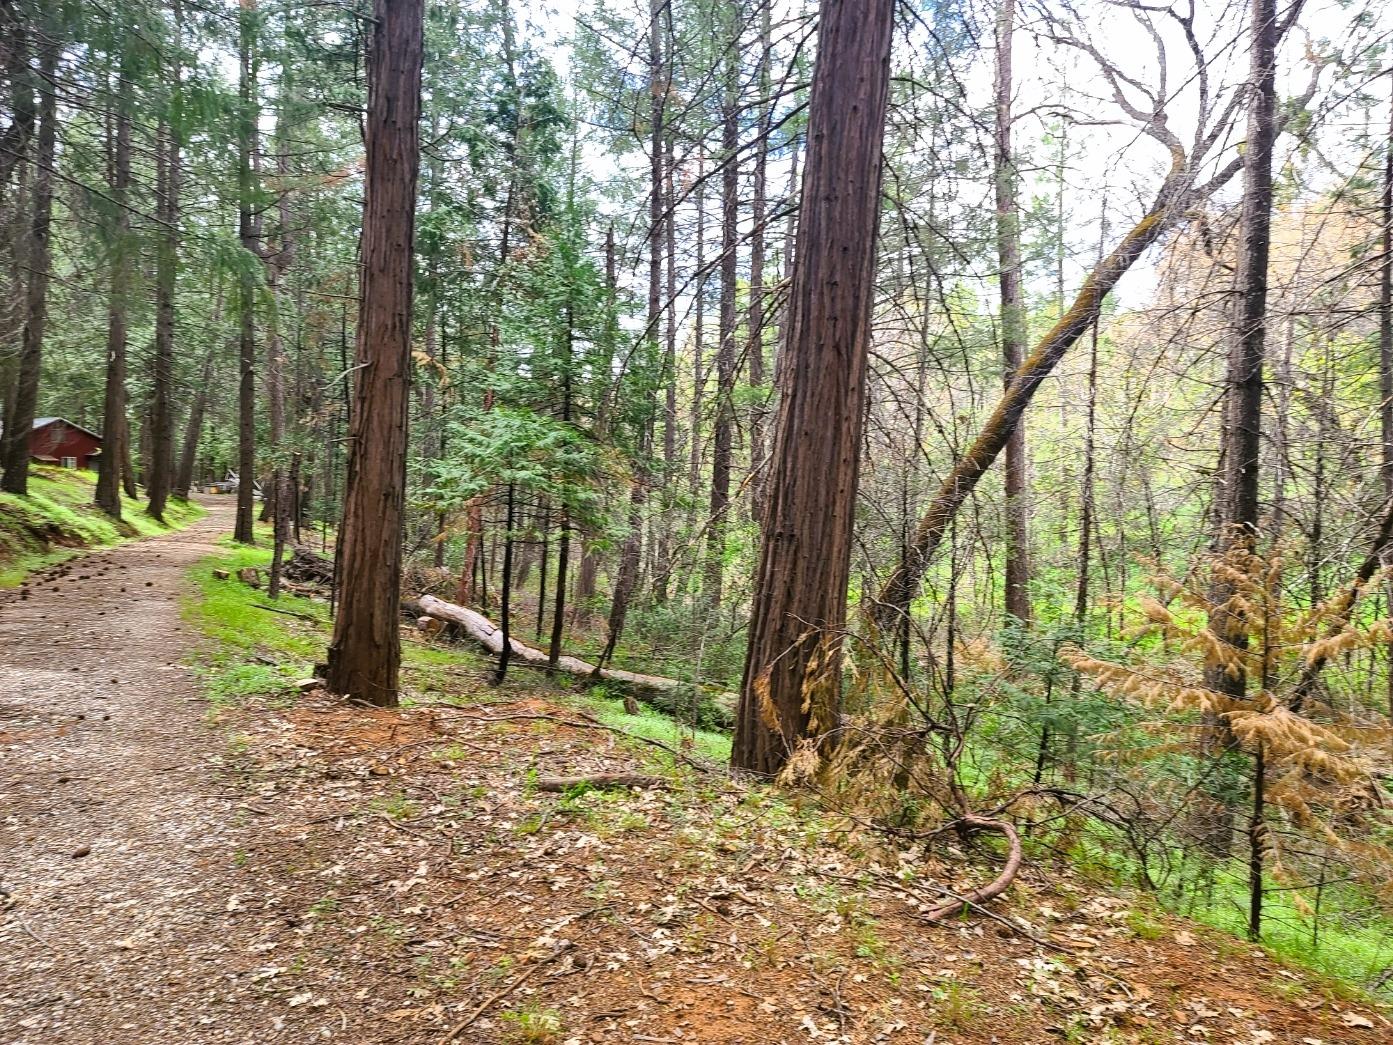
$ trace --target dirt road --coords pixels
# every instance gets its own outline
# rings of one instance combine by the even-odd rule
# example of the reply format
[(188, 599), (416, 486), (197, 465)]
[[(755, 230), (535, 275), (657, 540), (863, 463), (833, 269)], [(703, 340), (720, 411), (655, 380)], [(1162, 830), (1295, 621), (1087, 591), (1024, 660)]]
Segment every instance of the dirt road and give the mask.
[(179, 617), (187, 567), (215, 550), (212, 542), (231, 526), (231, 504), (217, 504), (190, 529), (77, 558), (32, 580), (25, 598), (19, 592), (0, 594), (0, 884), (8, 895), (0, 896), (0, 1040), (16, 1044), (243, 1040), (246, 1024), (220, 1032), (218, 1012), (202, 1004), (209, 987), (217, 988), (226, 942), (217, 931), (231, 896), (229, 853), (237, 847), (233, 795), (221, 787), (214, 772), (226, 741), (201, 721), (205, 705), (186, 661), (197, 638)]

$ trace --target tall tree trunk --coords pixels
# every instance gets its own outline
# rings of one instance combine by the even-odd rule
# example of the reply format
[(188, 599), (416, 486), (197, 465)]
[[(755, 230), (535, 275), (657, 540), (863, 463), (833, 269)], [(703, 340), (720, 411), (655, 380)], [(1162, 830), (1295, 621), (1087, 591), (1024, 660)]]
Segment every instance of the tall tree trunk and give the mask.
[(128, 61), (123, 61), (118, 72), (117, 102), (110, 182), (110, 194), (115, 208), (110, 248), (111, 260), (102, 433), (103, 453), (98, 456), (95, 505), (114, 518), (120, 520), (122, 511), (119, 480), (121, 460), (118, 452), (126, 407), (127, 313), (131, 279), (130, 219), (126, 201), (131, 179), (132, 79)]
[[(677, 481), (678, 422), (677, 353), (678, 322), (676, 299), (678, 294), (676, 208), (676, 131), (665, 125), (664, 145), (665, 285), (663, 464), (662, 509), (652, 585), (654, 600), (659, 603), (667, 601), (673, 568), (673, 546)], [(664, 8), (667, 53), (670, 57), (674, 44), (674, 23), (672, 3), (665, 3)], [(664, 103), (669, 92), (671, 57), (664, 84)]]
[(707, 545), (703, 582), (703, 598), (712, 609), (719, 607), (722, 595), (724, 558), (732, 465), (736, 355), (736, 299), (738, 275), (739, 165), (739, 40), (742, 21), (741, 0), (727, 0), (725, 7), (730, 33), (727, 43), (722, 106), (722, 252), (720, 260), (719, 339), (716, 367), (717, 379)]
[(357, 372), (344, 509), (339, 545), (340, 602), (330, 649), (327, 679), (330, 689), (381, 706), (397, 705), (400, 657), (399, 598), (411, 353), (413, 233), (419, 158), (419, 125), (423, 39), (423, 0), (373, 0), (374, 23), (369, 58), (371, 75), (365, 133), (366, 155), (358, 327), (355, 354)]
[[(1016, 377), (1024, 357), (1026, 334), (1026, 315), (1022, 292), (1022, 269), (1016, 168), (1012, 147), (1012, 41), (1015, 23), (1015, 0), (1000, 0), (996, 25), (994, 179), (1000, 298), (1000, 324), (1004, 378), (1006, 389)], [(1027, 465), (1024, 417), (1014, 426), (1005, 446), (1005, 498), (1006, 528), (1005, 571), (1005, 613), (1023, 624), (1030, 624)]]
[[(21, 341), (24, 319), (25, 291), (27, 276), (24, 252), (29, 238), (20, 231), (27, 224), (24, 204), (28, 179), (30, 148), (37, 116), (36, 75), (31, 66), (28, 45), (28, 26), (13, 0), (0, 0), (0, 28), (7, 42), (6, 70), (11, 96), (11, 121), (0, 136), (0, 242), (8, 291), (0, 303), (0, 342), (11, 344)], [(10, 352), (0, 353), (0, 470), (7, 458), (6, 440), (15, 429), (11, 421), (14, 405), (17, 358)], [(12, 198), (8, 191), (12, 177), (17, 184)]]
[(701, 427), (706, 377), (705, 366), (705, 314), (706, 296), (705, 237), (706, 225), (704, 151), (703, 143), (697, 142), (697, 184), (694, 203), (696, 216), (693, 292), (694, 302), (693, 333), (693, 389), (690, 413), (688, 493), (692, 501), (696, 502), (700, 485), (702, 450)]
[(40, 95), (32, 211), (26, 252), (29, 275), (26, 292), (25, 320), (12, 407), (6, 421), (6, 438), (0, 491), (26, 496), (29, 465), (29, 438), (37, 407), (47, 310), (47, 293), (51, 272), (51, 251), (50, 236), (54, 195), (56, 136), (56, 90), (53, 86), (60, 48), (60, 42), (51, 35), (43, 42), (40, 63)]
[[(277, 119), (277, 173), (282, 185), (278, 200), (278, 244), (276, 252), (268, 260), (268, 289), (274, 304), (267, 343), (266, 378), (266, 394), (272, 461), (272, 473), (269, 493), (272, 499), (273, 551), (267, 585), (268, 597), (279, 597), (285, 545), (289, 542), (295, 494), (291, 481), (290, 454), (286, 442), (286, 377), (287, 363), (282, 326), (291, 309), (280, 307), (281, 287), (284, 277), (294, 260), (295, 244), (288, 186), (290, 182), (288, 115), (284, 106)], [(282, 73), (282, 90), (289, 90), (288, 78)]]
[[(1268, 267), (1272, 200), (1272, 161), (1277, 131), (1275, 55), (1279, 34), (1275, 0), (1250, 0), (1250, 76), (1239, 229), (1240, 240), (1234, 286), (1232, 341), (1227, 364), (1224, 421), (1220, 450), (1223, 483), (1216, 548), (1220, 556), (1239, 548), (1254, 548), (1258, 537), (1262, 404), (1264, 376)], [(1216, 569), (1211, 582), (1209, 628), (1220, 644), (1240, 656), (1248, 647), (1249, 622), (1232, 601), (1236, 590), (1223, 571)], [(1209, 821), (1205, 826), (1206, 840), (1213, 851), (1226, 854), (1231, 843), (1233, 812), (1228, 796), (1217, 788), (1207, 788), (1207, 801), (1195, 805)], [(1249, 679), (1240, 659), (1216, 658), (1206, 667), (1206, 686), (1231, 698), (1244, 699)], [(1250, 932), (1257, 932), (1260, 923), (1262, 854), (1259, 821), (1250, 824), (1250, 901), (1255, 905), (1250, 915)], [(1213, 754), (1220, 755), (1234, 741), (1225, 721), (1210, 716), (1204, 735)], [(1261, 812), (1261, 756), (1254, 763), (1255, 814)]]
[[(789, 179), (786, 196), (788, 213), (786, 218), (781, 251), (781, 266), (780, 283), (788, 283), (795, 249), (798, 207), (792, 205), (799, 187), (799, 153), (795, 144), (789, 163)], [(783, 347), (787, 342), (788, 317), (789, 313), (787, 293), (778, 312), (776, 351), (773, 369), (773, 388), (776, 396), (781, 386), (781, 367)]]
[(845, 622), (854, 515), (865, 410), (865, 374), (869, 348), (882, 175), (882, 151), (890, 73), (889, 60), (895, 5), (893, 0), (822, 0), (817, 58), (811, 94), (802, 211), (793, 266), (784, 375), (769, 482), (769, 493), (731, 765), (762, 774), (776, 774), (799, 743), (832, 727), (840, 710), (841, 637)]
[[(615, 582), (607, 622), (606, 642), (596, 662), (596, 675), (610, 661), (624, 629), (631, 598), (637, 585), (642, 548), (642, 510), (645, 499), (644, 476), (636, 473), (631, 484), (628, 514), (628, 532), (621, 549), (619, 568)], [(612, 236), (607, 242), (606, 286), (612, 308), (617, 306), (617, 279)], [(639, 457), (648, 452), (640, 436)]]
[[(1381, 208), (1381, 252), (1379, 306), (1381, 461), (1381, 469), (1385, 499), (1393, 499), (1393, 101), (1391, 101), (1389, 135), (1385, 148)], [(1393, 643), (1388, 647), (1389, 667), (1386, 686), (1389, 714), (1393, 716)], [(1389, 601), (1393, 606), (1393, 583), (1389, 584)]]
[[(1226, 412), (1220, 452), (1223, 465), (1223, 498), (1218, 548), (1221, 554), (1238, 545), (1253, 546), (1258, 531), (1262, 404), (1264, 377), (1268, 268), (1272, 199), (1272, 159), (1277, 131), (1275, 76), (1275, 51), (1279, 33), (1274, 0), (1251, 0), (1250, 85), (1239, 232), (1240, 242), (1235, 279), (1232, 338), (1226, 377)], [(1213, 586), (1210, 628), (1221, 641), (1238, 650), (1247, 648), (1247, 621), (1224, 606), (1234, 593), (1231, 585), (1220, 579)], [(1229, 670), (1227, 665), (1213, 665), (1208, 672), (1208, 685), (1231, 696), (1243, 697), (1248, 682), (1242, 669)]]
[(203, 420), (207, 405), (208, 393), (213, 377), (214, 352), (210, 350), (205, 359), (201, 372), (200, 382), (190, 406), (171, 495), (182, 500), (187, 500), (192, 486)]
[[(771, 56), (771, 0), (760, 0), (761, 44), (757, 80), (762, 107), (755, 150), (752, 179), (749, 294), (747, 352), (750, 385), (758, 392), (766, 383), (765, 334), (766, 311), (764, 278), (767, 208), (767, 159), (774, 107), (770, 72)], [(764, 504), (766, 403), (756, 403), (750, 415), (750, 460), (751, 476), (749, 500), (751, 518), (758, 526), (761, 522)]]
[[(171, 122), (162, 122), (159, 130), (157, 211), (163, 225), (157, 257), (155, 342), (153, 360), (151, 416), (151, 461), (147, 487), (147, 514), (162, 522), (172, 481), (173, 461), (173, 414), (172, 391), (174, 359), (175, 293), (178, 259), (178, 229), (180, 173), (179, 116), (177, 100)], [(180, 73), (176, 62), (173, 78), (177, 98)]]
[[(256, 466), (255, 427), (255, 275), (249, 259), (245, 259), (239, 278), (238, 486), (234, 539), (247, 545), (255, 543), (254, 486)], [(257, 13), (253, 0), (248, 0), (239, 10), (239, 112), (237, 186), (238, 192), (238, 228), (240, 245), (254, 257), (260, 257), (259, 221), (253, 196), (258, 113), (257, 108), (257, 61), (254, 54)]]
[[(663, 496), (659, 538), (655, 557), (656, 565), (653, 580), (653, 597), (658, 603), (666, 602), (673, 566), (673, 543), (677, 481), (678, 414), (677, 403), (677, 312), (675, 300), (678, 290), (676, 248), (675, 136), (670, 130), (665, 139), (664, 197), (665, 201), (665, 292), (667, 303), (665, 312), (664, 352)], [(671, 5), (668, 5), (669, 33), (671, 38)]]

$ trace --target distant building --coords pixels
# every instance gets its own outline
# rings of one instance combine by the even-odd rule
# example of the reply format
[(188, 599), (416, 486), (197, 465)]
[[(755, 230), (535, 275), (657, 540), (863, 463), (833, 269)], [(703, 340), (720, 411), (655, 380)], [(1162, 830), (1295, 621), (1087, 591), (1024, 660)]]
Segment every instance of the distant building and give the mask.
[(39, 417), (34, 419), (29, 440), (30, 459), (43, 463), (67, 468), (86, 469), (95, 467), (95, 459), (102, 451), (102, 437), (88, 429), (59, 417)]

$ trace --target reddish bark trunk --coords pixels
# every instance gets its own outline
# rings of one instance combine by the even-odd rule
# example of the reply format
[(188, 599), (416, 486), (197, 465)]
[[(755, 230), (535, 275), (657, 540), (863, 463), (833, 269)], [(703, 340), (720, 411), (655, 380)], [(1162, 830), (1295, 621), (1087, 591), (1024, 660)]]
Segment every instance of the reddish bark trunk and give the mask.
[(120, 446), (122, 425), (126, 408), (127, 306), (131, 277), (129, 234), (131, 221), (125, 205), (131, 178), (131, 103), (129, 70), (123, 68), (118, 96), (110, 188), (115, 210), (112, 234), (110, 288), (108, 303), (107, 361), (104, 387), (102, 439), (105, 450), (98, 458), (95, 504), (113, 518), (120, 519), (122, 513), (119, 478), (121, 458), (114, 450)]
[(29, 464), (29, 437), (37, 407), (44, 335), (47, 318), (47, 292), (51, 271), (51, 251), (50, 236), (54, 190), (54, 163), (56, 144), (56, 92), (51, 87), (58, 60), (59, 42), (51, 37), (42, 48), (40, 82), (46, 86), (40, 93), (32, 214), (27, 255), (29, 274), (26, 296), (26, 315), (12, 407), (6, 421), (3, 469), (0, 486), (7, 493), (26, 495)]
[(854, 510), (861, 450), (882, 176), (882, 150), (888, 92), (894, 0), (823, 0), (810, 110), (802, 209), (790, 295), (784, 379), (769, 480), (769, 496), (732, 759), (733, 766), (767, 775), (778, 771), (800, 740), (831, 728), (839, 711), (841, 634), (845, 620)]
[(359, 310), (355, 355), (358, 377), (355, 390), (348, 477), (338, 555), (341, 590), (326, 679), (331, 689), (380, 706), (396, 706), (400, 657), (399, 594), (411, 356), (413, 235), (419, 156), (419, 124), (423, 31), (423, 0), (373, 0), (374, 24), (369, 60), (371, 76), (365, 134), (366, 157)]

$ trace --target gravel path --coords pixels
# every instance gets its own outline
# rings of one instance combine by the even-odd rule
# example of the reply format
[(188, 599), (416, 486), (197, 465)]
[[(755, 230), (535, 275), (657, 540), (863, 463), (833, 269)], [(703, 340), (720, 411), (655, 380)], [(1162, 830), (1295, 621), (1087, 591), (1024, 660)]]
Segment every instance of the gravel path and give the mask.
[(227, 995), (221, 980), (229, 941), (216, 929), (227, 917), (239, 831), (235, 795), (218, 782), (225, 738), (204, 724), (198, 684), (185, 662), (198, 637), (179, 617), (187, 567), (216, 550), (212, 542), (231, 525), (232, 506), (221, 501), (203, 519), (184, 531), (100, 551), (44, 572), (20, 592), (0, 595), (0, 890), (0, 1041), (16, 1045), (100, 1042), (116, 1043), (203, 1042), (249, 1040), (246, 1014), (226, 1025), (208, 995)]

